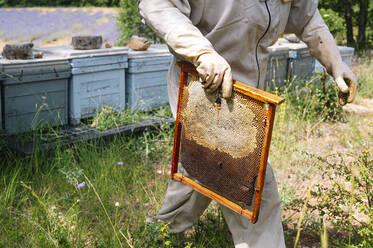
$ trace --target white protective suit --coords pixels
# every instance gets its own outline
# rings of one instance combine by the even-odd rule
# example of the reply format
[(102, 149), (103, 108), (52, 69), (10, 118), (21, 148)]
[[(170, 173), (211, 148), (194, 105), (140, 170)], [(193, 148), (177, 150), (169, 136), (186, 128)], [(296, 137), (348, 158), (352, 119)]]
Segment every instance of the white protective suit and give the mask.
[[(211, 81), (215, 89), (222, 80), (223, 96), (229, 97), (229, 93), (223, 93), (232, 90), (228, 82), (232, 73), (234, 79), (262, 89), (266, 88), (264, 83), (268, 54), (267, 47), (273, 44), (282, 33), (294, 33), (302, 40), (308, 44), (311, 53), (325, 66), (327, 70), (336, 80), (341, 92), (349, 94), (347, 102), (352, 102), (355, 90), (354, 76), (347, 66), (343, 63), (334, 40), (317, 9), (317, 0), (165, 0), (140, 0), (139, 5), (140, 13), (146, 22), (168, 45), (175, 58), (169, 70), (168, 89), (170, 103), (174, 116), (177, 108), (178, 87), (180, 70), (175, 65), (175, 60), (185, 60), (194, 64), (204, 81)], [(281, 203), (272, 169), (269, 164), (267, 171), (258, 223), (253, 224), (247, 219), (222, 206), (224, 216), (233, 237), (235, 248), (270, 248), (285, 247), (280, 215), (281, 209)], [(195, 223), (210, 203), (210, 199), (202, 195), (179, 182), (171, 181), (168, 188), (161, 210), (155, 218), (167, 222), (171, 222), (170, 232), (181, 232), (190, 227)]]

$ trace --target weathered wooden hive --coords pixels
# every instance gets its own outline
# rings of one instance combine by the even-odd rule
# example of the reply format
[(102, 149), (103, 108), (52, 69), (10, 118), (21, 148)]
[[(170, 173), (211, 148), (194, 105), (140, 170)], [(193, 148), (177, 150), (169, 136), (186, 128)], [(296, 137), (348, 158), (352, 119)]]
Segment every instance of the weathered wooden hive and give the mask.
[(167, 83), (167, 76), (169, 67), (173, 56), (170, 54), (166, 45), (152, 45), (147, 51), (139, 51), (129, 50), (129, 66), (126, 75), (126, 87), (127, 107), (133, 110), (149, 110), (162, 104), (168, 102)]
[(123, 110), (125, 107), (125, 86), (126, 82), (125, 77), (125, 70), (128, 66), (128, 49), (124, 47), (103, 48), (92, 50), (74, 50), (69, 46), (63, 47), (51, 47), (34, 50), (42, 51), (46, 54), (51, 54), (54, 56), (60, 56), (68, 59), (72, 69), (72, 75), (69, 84), (69, 111), (70, 123), (74, 125), (79, 124), (81, 119), (94, 116), (96, 112), (100, 110), (103, 106), (110, 106), (117, 110)]
[(3, 119), (1, 123), (7, 134), (14, 134), (46, 127), (50, 127), (60, 125), (64, 125), (68, 123), (68, 79), (71, 74), (71, 70), (70, 65), (66, 59), (48, 58), (50, 59), (16, 60), (9, 60), (1, 59), (0, 64), (2, 72), (1, 77), (2, 83), (2, 87)]

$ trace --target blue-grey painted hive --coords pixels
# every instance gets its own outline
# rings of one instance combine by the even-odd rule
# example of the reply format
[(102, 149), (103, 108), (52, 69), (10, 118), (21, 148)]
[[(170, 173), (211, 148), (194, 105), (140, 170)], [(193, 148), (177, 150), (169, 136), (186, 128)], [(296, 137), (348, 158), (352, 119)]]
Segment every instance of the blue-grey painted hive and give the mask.
[[(290, 43), (283, 40), (285, 39), (281, 39), (273, 46), (269, 47), (269, 58), (267, 66), (266, 81), (266, 85), (270, 88), (280, 87), (284, 85), (287, 80), (293, 80), (291, 79), (302, 80), (309, 79), (316, 72), (321, 72), (323, 68), (319, 61), (310, 54), (306, 44), (302, 43)], [(354, 48), (338, 46), (343, 60), (348, 66), (351, 66), (354, 52)]]
[(14, 134), (32, 130), (60, 125), (64, 125), (68, 123), (68, 79), (71, 74), (70, 65), (66, 59), (46, 58), (48, 59), (18, 60), (9, 60), (1, 59), (0, 64), (2, 72), (2, 89), (3, 117), (2, 124), (7, 134)]
[(56, 56), (60, 56), (68, 59), (72, 68), (72, 76), (69, 83), (69, 110), (70, 123), (74, 125), (79, 124), (81, 119), (94, 116), (96, 112), (100, 110), (105, 106), (111, 106), (115, 110), (124, 110), (126, 101), (125, 86), (125, 69), (128, 65), (128, 48), (124, 47), (103, 48), (94, 50), (74, 50), (69, 46), (63, 47), (53, 47), (38, 49), (35, 50)]
[(126, 87), (127, 107), (133, 110), (148, 110), (156, 107), (168, 102), (167, 81), (168, 70), (173, 56), (170, 54), (166, 45), (152, 45), (147, 51), (139, 51), (129, 50), (129, 66), (126, 75)]

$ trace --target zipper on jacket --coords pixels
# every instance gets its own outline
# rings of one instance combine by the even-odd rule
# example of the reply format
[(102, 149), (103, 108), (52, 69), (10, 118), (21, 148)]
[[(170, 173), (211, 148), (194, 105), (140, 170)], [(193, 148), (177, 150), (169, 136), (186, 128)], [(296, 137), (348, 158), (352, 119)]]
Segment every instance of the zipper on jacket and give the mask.
[(268, 24), (266, 29), (264, 33), (259, 39), (256, 45), (255, 51), (255, 55), (257, 66), (258, 72), (258, 76), (257, 80), (258, 80), (256, 88), (258, 88), (260, 83), (261, 76), (261, 72), (260, 67), (258, 56), (258, 48), (261, 41), (266, 35), (268, 33), (271, 23), (271, 14), (268, 5), (267, 0), (264, 0), (269, 19), (268, 20)]

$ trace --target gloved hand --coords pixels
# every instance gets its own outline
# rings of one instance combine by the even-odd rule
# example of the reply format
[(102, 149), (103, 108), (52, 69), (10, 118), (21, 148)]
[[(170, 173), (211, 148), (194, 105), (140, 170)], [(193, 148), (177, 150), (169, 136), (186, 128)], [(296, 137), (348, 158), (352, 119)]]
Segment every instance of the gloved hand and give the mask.
[(233, 83), (231, 69), (227, 61), (216, 52), (210, 42), (200, 31), (197, 27), (195, 27), (187, 16), (190, 14), (186, 6), (180, 5), (176, 7), (174, 1), (160, 0), (141, 0), (139, 4), (140, 14), (144, 17), (146, 24), (154, 30), (163, 39), (164, 39), (171, 50), (176, 56), (193, 64), (197, 69), (207, 91), (212, 92), (216, 90), (222, 85), (222, 95), (225, 99), (231, 97)]
[(197, 60), (195, 65), (198, 72), (202, 81), (203, 86), (206, 90), (206, 91), (210, 93), (216, 91), (222, 84), (222, 94), (223, 98), (230, 98), (232, 93), (233, 80), (232, 77), (231, 69), (229, 65), (225, 59), (215, 52), (206, 53), (199, 56)]
[(356, 93), (356, 78), (348, 66), (343, 62), (337, 46), (333, 37), (318, 11), (316, 9), (316, 12), (304, 28), (301, 34), (297, 34), (302, 40), (306, 42), (312, 55), (318, 59), (324, 66), (329, 74), (332, 75), (339, 89), (339, 102), (342, 106), (353, 101)]
[(356, 78), (355, 76), (348, 66), (343, 62), (341, 62), (333, 64), (332, 69), (332, 75), (339, 89), (339, 94), (338, 92), (340, 106), (341, 105), (345, 105), (345, 104), (353, 102), (354, 99), (356, 94)]

